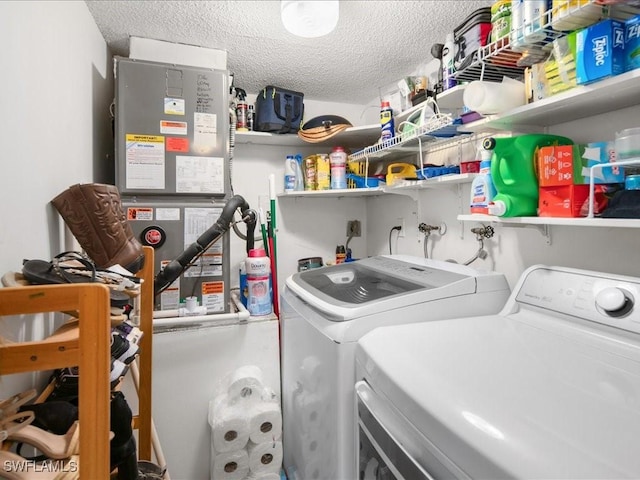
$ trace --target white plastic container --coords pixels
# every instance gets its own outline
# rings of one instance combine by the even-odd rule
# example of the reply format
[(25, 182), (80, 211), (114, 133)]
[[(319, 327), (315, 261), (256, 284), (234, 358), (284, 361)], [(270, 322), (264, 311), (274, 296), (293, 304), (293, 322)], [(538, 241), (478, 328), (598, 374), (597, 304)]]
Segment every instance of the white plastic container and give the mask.
[(640, 127), (636, 127), (623, 130), (616, 134), (615, 146), (617, 159), (619, 160), (640, 158)]
[(547, 35), (542, 29), (545, 24), (545, 13), (547, 12), (548, 0), (529, 0), (522, 2), (523, 13), (522, 14), (524, 29), (524, 42), (527, 44), (531, 44), (543, 41)]
[(259, 248), (250, 250), (248, 258), (246, 260), (247, 288), (248, 292), (247, 309), (252, 316), (258, 316), (272, 314), (271, 290), (270, 283), (270, 259), (267, 257), (264, 249)]
[(297, 170), (295, 165), (296, 161), (294, 155), (287, 155), (285, 163), (284, 186), (284, 191), (294, 191), (296, 187), (296, 174)]

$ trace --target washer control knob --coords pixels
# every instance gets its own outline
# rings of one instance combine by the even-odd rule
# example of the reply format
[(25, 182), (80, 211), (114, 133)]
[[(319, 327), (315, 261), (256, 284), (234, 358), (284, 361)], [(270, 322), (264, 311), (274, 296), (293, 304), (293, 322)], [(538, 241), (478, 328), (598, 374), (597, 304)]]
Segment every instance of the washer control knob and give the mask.
[(633, 303), (631, 299), (627, 296), (623, 290), (615, 287), (606, 287), (597, 294), (595, 299), (596, 305), (606, 313), (612, 316), (619, 316), (628, 312), (631, 308)]

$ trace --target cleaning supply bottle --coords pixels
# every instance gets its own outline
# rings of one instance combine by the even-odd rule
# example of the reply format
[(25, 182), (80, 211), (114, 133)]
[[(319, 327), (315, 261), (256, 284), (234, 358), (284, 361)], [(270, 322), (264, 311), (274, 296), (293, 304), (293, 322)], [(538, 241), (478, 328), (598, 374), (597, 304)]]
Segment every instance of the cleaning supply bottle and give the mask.
[(339, 146), (335, 146), (329, 156), (330, 168), (330, 189), (347, 189), (346, 171), (347, 155), (343, 147)]
[(248, 294), (247, 303), (247, 308), (250, 314), (255, 316), (272, 314), (272, 310), (270, 272), (270, 259), (266, 256), (266, 252), (262, 247), (257, 249), (251, 249), (246, 260), (246, 281)]
[(443, 83), (443, 90), (447, 90), (455, 86), (457, 82), (453, 75), (455, 70), (454, 61), (455, 63), (455, 46), (453, 33), (447, 33), (442, 55)]
[(287, 155), (285, 162), (284, 187), (284, 191), (295, 191), (297, 183), (297, 175), (298, 165), (296, 160), (293, 155)]
[(489, 206), (496, 194), (496, 190), (491, 177), (491, 160), (493, 153), (492, 142), (489, 141), (485, 142), (483, 140), (476, 153), (476, 159), (480, 160), (479, 174), (474, 179), (471, 185), (470, 212), (474, 213), (489, 214)]
[(542, 146), (572, 145), (573, 141), (565, 137), (543, 134), (530, 134), (511, 137), (485, 139), (493, 149), (493, 154), (490, 168), (492, 180), (497, 192), (492, 202), (489, 206), (489, 214), (506, 217), (529, 216), (536, 216), (538, 204), (538, 182), (535, 165), (538, 151)]
[(382, 101), (381, 104), (380, 116), (381, 130), (381, 140), (383, 143), (392, 139), (395, 135), (395, 128), (394, 124), (393, 111), (388, 101)]

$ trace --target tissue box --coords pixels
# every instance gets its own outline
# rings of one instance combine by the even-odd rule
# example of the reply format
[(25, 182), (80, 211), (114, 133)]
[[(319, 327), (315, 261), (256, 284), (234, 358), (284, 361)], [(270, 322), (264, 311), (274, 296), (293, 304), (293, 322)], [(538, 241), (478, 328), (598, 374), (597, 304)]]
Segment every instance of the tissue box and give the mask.
[(625, 25), (621, 22), (612, 19), (608, 19), (577, 32), (576, 37), (576, 54), (577, 84), (586, 84), (606, 77), (620, 74), (625, 71), (625, 43), (624, 39)]
[(625, 24), (625, 60), (626, 72), (640, 67), (640, 15), (637, 15), (627, 20)]
[[(562, 186), (544, 187), (539, 187), (539, 195), (538, 216), (543, 217), (585, 217), (588, 213), (589, 185), (560, 185)], [(605, 193), (608, 187), (604, 185), (594, 186), (594, 213), (598, 213), (603, 209), (606, 204), (607, 200)]]
[[(539, 186), (553, 186), (590, 184), (590, 167), (602, 163), (609, 163), (615, 161), (615, 142), (593, 142), (593, 143), (562, 146), (551, 146), (539, 148), (537, 159), (537, 165)], [(624, 182), (624, 171), (621, 167), (611, 166), (594, 171), (594, 184), (601, 184), (620, 183)]]

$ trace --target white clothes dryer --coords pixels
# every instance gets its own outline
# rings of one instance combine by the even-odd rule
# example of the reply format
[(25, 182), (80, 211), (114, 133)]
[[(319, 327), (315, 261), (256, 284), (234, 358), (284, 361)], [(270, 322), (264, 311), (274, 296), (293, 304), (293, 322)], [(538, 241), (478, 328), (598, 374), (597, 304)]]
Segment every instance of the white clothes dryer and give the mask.
[(396, 255), (368, 258), (354, 262), (300, 272), (287, 279), (281, 302), (281, 354), (284, 464), (290, 480), (353, 480), (357, 479), (356, 456), (355, 365), (354, 353), (358, 338), (377, 327), (418, 321), (497, 313), (509, 296), (508, 283), (501, 273), (478, 271), (469, 267), (415, 257)]
[(536, 266), (525, 270), (503, 310), (496, 315), (379, 328), (360, 339), (356, 354), (360, 478), (378, 478), (416, 480), (445, 478), (502, 479), (602, 479), (640, 478), (640, 456), (634, 446), (640, 435), (640, 311), (635, 304), (640, 298), (640, 279), (567, 268)]

